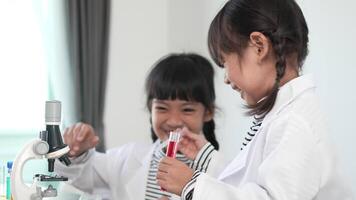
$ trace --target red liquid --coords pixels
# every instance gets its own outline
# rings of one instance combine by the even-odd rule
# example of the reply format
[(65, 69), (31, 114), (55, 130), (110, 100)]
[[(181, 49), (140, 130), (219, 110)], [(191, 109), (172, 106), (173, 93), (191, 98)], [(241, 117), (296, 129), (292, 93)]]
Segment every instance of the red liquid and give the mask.
[(169, 141), (167, 148), (166, 155), (168, 157), (176, 158), (174, 157), (176, 157), (177, 143), (174, 141)]

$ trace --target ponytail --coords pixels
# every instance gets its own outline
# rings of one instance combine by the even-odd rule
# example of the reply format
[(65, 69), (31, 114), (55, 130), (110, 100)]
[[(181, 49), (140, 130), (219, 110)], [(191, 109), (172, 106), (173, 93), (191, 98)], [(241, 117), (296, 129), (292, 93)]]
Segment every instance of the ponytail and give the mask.
[(203, 128), (203, 133), (206, 139), (214, 146), (215, 150), (219, 150), (219, 145), (216, 139), (215, 132), (215, 123), (213, 119), (209, 121), (204, 123)]
[(280, 36), (276, 33), (275, 34), (263, 33), (268, 37), (269, 37), (273, 45), (275, 54), (276, 56), (276, 78), (275, 83), (269, 95), (264, 99), (256, 104), (252, 106), (247, 106), (250, 110), (246, 113), (249, 115), (255, 116), (259, 119), (262, 119), (273, 107), (275, 103), (278, 93), (280, 85), (280, 81), (284, 75), (285, 74), (286, 66), (286, 58), (285, 39)]

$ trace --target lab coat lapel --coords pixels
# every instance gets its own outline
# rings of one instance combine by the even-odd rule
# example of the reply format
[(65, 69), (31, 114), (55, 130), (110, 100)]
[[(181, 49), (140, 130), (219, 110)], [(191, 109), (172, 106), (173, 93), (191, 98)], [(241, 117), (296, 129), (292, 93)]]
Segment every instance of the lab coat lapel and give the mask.
[(128, 181), (126, 185), (126, 189), (131, 200), (144, 199), (145, 194), (145, 190), (147, 179), (148, 171), (150, 160), (151, 158), (156, 145), (157, 145), (157, 141), (145, 156), (143, 157), (136, 152), (133, 152), (136, 162), (132, 164), (134, 165), (131, 167), (137, 168), (137, 171), (134, 176), (131, 177)]
[(243, 169), (246, 165), (248, 154), (250, 153), (251, 149), (251, 147), (257, 138), (257, 137), (259, 133), (263, 128), (263, 126), (262, 125), (256, 133), (256, 135), (250, 143), (239, 153), (223, 171), (219, 176), (218, 178), (219, 180), (223, 180), (228, 177), (238, 172)]
[(252, 150), (251, 148), (256, 141), (257, 137), (264, 128), (262, 127), (267, 127), (269, 123), (273, 120), (280, 111), (300, 95), (307, 90), (316, 88), (312, 80), (312, 75), (305, 75), (296, 79), (285, 85), (280, 88), (277, 99), (274, 106), (270, 112), (266, 115), (261, 126), (257, 132), (254, 138), (236, 157), (225, 169), (219, 176), (219, 180), (223, 180), (232, 175), (238, 172), (243, 169), (246, 165), (247, 159)]

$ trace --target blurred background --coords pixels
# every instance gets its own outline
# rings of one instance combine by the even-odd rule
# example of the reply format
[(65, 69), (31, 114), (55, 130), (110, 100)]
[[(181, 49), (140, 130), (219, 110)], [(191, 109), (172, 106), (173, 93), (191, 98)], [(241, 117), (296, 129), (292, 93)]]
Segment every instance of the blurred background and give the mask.
[[(57, 1), (35, 0), (0, 0), (0, 164), (12, 160), (25, 142), (37, 136), (39, 131), (44, 129), (44, 102), (48, 99), (56, 99), (62, 101), (63, 111), (63, 128), (81, 120), (93, 124), (102, 141), (97, 149), (101, 151), (134, 141), (150, 140), (149, 114), (145, 107), (144, 80), (151, 66), (162, 56), (174, 52), (194, 52), (209, 57), (207, 46), (207, 34), (210, 21), (226, 1), (220, 0), (157, 0), (153, 1), (95, 0), (82, 1), (70, 0)], [(345, 171), (354, 187), (356, 184), (356, 158), (354, 160), (356, 135), (353, 125), (356, 111), (356, 62), (354, 53), (356, 29), (354, 25), (356, 3), (351, 0), (334, 1), (330, 0), (298, 0), (309, 26), (310, 34), (309, 55), (304, 65), (303, 74), (312, 73), (316, 81), (322, 105), (328, 117), (330, 133), (335, 144)], [(216, 133), (221, 146), (221, 150), (230, 160), (238, 153), (251, 119), (244, 115), (243, 103), (239, 95), (223, 82), (223, 71), (216, 66), (216, 85), (218, 110), (216, 114)]]

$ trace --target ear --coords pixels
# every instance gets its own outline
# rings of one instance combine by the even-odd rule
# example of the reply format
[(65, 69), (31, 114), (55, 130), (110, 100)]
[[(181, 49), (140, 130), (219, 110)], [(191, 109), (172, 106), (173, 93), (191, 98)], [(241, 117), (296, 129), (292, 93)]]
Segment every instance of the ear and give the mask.
[(214, 115), (214, 112), (212, 110), (208, 109), (206, 109), (204, 115), (204, 120), (203, 118), (204, 122), (207, 122), (213, 119)]
[(260, 61), (264, 60), (268, 55), (271, 48), (270, 43), (268, 39), (263, 33), (259, 32), (252, 32), (250, 35), (250, 41), (249, 41), (255, 49), (255, 51)]

